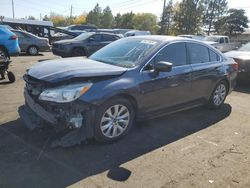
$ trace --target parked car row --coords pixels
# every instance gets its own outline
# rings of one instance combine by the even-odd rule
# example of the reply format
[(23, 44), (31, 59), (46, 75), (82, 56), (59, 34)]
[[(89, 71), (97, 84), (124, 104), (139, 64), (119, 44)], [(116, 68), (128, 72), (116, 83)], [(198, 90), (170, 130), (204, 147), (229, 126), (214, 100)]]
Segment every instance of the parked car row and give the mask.
[(58, 41), (53, 43), (52, 46), (52, 50), (53, 54), (58, 55), (62, 57), (66, 57), (85, 56), (89, 56), (98, 50), (116, 40), (120, 39), (121, 37), (117, 35), (109, 33), (103, 33), (90, 32), (79, 35), (79, 36), (72, 39)]

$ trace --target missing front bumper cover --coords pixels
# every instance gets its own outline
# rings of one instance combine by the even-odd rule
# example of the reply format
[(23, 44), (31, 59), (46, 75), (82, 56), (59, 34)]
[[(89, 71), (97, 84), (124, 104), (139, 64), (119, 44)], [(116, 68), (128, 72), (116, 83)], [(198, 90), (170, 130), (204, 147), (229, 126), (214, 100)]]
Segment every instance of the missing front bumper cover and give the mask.
[[(53, 126), (57, 130), (63, 130), (68, 129), (69, 131), (58, 139), (53, 141), (50, 145), (54, 147), (59, 146), (68, 147), (77, 144), (79, 144), (87, 138), (93, 138), (93, 133), (92, 122), (94, 118), (95, 112), (95, 107), (80, 105), (81, 108), (76, 108), (76, 105), (68, 106), (65, 110), (71, 111), (66, 113), (71, 115), (65, 119), (65, 113), (58, 114), (49, 112), (40, 105), (34, 101), (27, 91), (24, 92), (25, 97), (26, 105), (21, 106), (18, 111), (21, 118), (27, 127), (31, 130), (38, 128), (44, 127), (48, 123)], [(84, 116), (80, 111), (85, 111)]]

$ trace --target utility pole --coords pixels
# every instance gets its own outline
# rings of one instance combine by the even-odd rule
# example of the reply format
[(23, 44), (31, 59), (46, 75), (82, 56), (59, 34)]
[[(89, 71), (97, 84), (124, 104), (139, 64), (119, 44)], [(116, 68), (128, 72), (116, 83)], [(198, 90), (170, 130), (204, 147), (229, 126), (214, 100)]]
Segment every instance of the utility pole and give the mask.
[(15, 18), (14, 3), (14, 0), (12, 0), (12, 8), (13, 18)]
[(165, 21), (164, 18), (165, 18), (164, 15), (166, 4), (166, 0), (164, 0), (163, 8), (162, 15), (161, 25), (160, 34), (163, 34), (164, 22)]
[(70, 18), (72, 18), (72, 14), (73, 8), (71, 4), (70, 13)]
[(42, 20), (42, 14), (40, 12), (40, 20)]

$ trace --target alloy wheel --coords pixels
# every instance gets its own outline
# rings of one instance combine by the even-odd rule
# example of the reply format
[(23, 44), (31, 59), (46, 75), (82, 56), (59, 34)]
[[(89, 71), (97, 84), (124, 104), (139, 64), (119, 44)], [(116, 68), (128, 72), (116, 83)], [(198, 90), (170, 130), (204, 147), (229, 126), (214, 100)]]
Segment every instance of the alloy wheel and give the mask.
[(213, 100), (214, 104), (217, 106), (221, 105), (225, 99), (227, 90), (225, 85), (222, 83), (218, 85), (214, 93)]
[(38, 53), (38, 49), (35, 47), (33, 46), (29, 48), (29, 53), (32, 55), (37, 55)]
[(113, 138), (117, 137), (123, 133), (127, 128), (130, 121), (130, 113), (128, 109), (125, 105), (119, 104), (112, 106), (106, 110), (102, 117), (100, 125), (102, 134), (107, 137), (109, 138)]

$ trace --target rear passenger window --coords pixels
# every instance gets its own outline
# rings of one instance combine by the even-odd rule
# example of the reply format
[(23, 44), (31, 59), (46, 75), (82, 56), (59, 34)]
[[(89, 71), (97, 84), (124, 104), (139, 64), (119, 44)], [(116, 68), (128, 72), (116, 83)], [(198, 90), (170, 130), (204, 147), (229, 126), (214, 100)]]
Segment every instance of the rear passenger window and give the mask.
[(105, 35), (104, 33), (103, 37), (103, 41), (115, 41), (116, 40), (114, 36), (110, 35)]
[(218, 54), (213, 51), (209, 49), (210, 58), (210, 62), (214, 62), (219, 61), (219, 56), (217, 55)]
[(219, 41), (220, 45), (222, 43), (224, 43), (224, 38), (222, 36)]
[(93, 37), (96, 42), (100, 42), (102, 38), (103, 37), (99, 34), (95, 34), (97, 35), (93, 35), (92, 37), (92, 39)]
[(187, 60), (186, 55), (186, 47), (185, 43), (181, 42), (183, 43), (177, 43), (171, 44), (168, 46), (167, 46), (156, 55), (155, 59), (155, 63), (160, 62), (158, 61), (163, 61), (172, 63), (174, 67), (175, 66), (186, 65)]
[(209, 62), (209, 49), (206, 47), (202, 45), (198, 44), (189, 43), (189, 45), (188, 43), (189, 49), (190, 63), (193, 64), (204, 63)]

